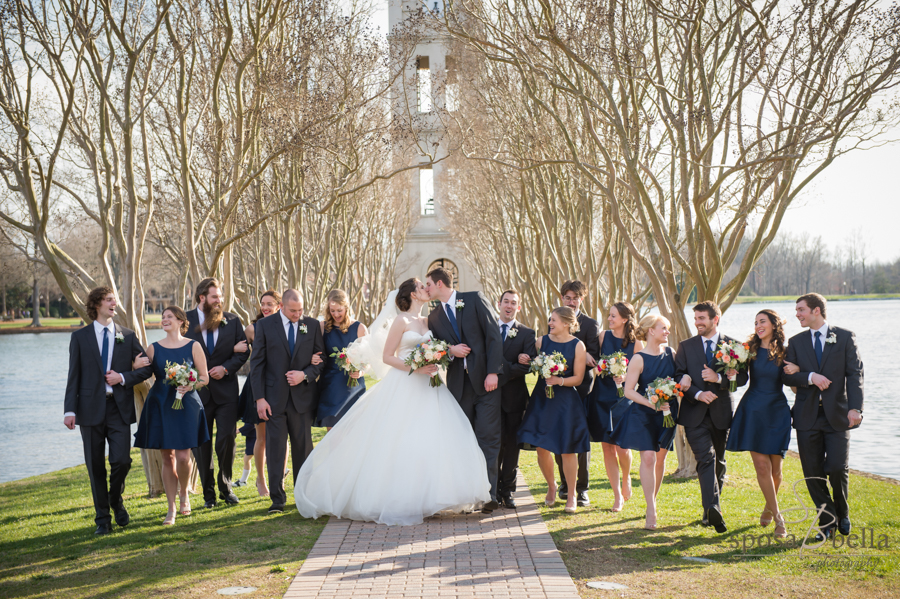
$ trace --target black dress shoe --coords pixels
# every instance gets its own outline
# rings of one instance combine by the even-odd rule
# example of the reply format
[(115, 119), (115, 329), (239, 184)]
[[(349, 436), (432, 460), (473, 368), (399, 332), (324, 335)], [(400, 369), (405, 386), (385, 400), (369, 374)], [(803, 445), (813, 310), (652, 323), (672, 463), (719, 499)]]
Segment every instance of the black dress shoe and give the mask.
[(115, 521), (118, 526), (123, 527), (127, 526), (130, 522), (130, 516), (122, 503), (118, 506), (113, 508), (114, 513)]
[(586, 507), (590, 505), (590, 501), (588, 496), (587, 491), (582, 491), (577, 493), (576, 503), (578, 507)]
[(231, 505), (235, 505), (239, 504), (239, 499), (234, 493), (230, 493), (226, 495), (220, 495), (220, 499), (222, 499), (226, 504)]
[(95, 531), (94, 535), (106, 535), (111, 533), (112, 529), (110, 524), (100, 524)]
[(482, 507), (482, 512), (487, 514), (491, 513), (499, 508), (499, 503), (495, 500), (491, 500), (484, 503)]
[(718, 507), (714, 506), (708, 510), (707, 517), (709, 524), (715, 528), (716, 532), (721, 534), (728, 531)]
[(704, 517), (701, 521), (701, 526), (705, 527), (709, 527), (710, 526), (709, 521), (705, 518)]
[(837, 530), (843, 535), (846, 536), (850, 534), (851, 530), (851, 523), (849, 517), (841, 518), (837, 526)]
[(203, 507), (207, 509), (210, 509), (215, 507), (217, 502), (213, 500), (209, 500), (204, 503)]
[(515, 501), (511, 495), (501, 497), (501, 501), (504, 508), (511, 509), (516, 509), (516, 505)]
[(268, 510), (267, 514), (280, 514), (284, 512), (284, 506), (282, 505), (277, 505), (273, 504)]
[(828, 527), (817, 533), (811, 537), (812, 542), (817, 543), (823, 542), (834, 537), (835, 527)]
[(563, 500), (567, 500), (567, 486), (563, 484), (560, 484), (558, 488), (558, 494), (559, 498)]

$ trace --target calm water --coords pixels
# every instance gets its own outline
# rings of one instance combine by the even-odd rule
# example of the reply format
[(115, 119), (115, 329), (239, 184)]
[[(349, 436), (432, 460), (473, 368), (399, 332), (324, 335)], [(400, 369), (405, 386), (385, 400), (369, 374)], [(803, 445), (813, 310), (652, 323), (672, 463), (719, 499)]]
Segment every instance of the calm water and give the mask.
[[(62, 425), (63, 403), (67, 369), (69, 333), (45, 333), (0, 336), (0, 456), (3, 456), (0, 482), (36, 475), (83, 463), (81, 439), (78, 430), (70, 431)], [(886, 459), (886, 450), (900, 446), (900, 407), (889, 390), (889, 378), (895, 370), (895, 358), (883, 346), (886, 326), (900, 318), (900, 299), (883, 301), (833, 302), (828, 306), (829, 322), (855, 331), (865, 367), (865, 418), (861, 427), (852, 432), (850, 463), (852, 468), (900, 479), (900, 460)], [(788, 319), (787, 332), (789, 337), (801, 330), (794, 316), (794, 303), (765, 305), (749, 304), (733, 306), (723, 318), (721, 329), (731, 336), (741, 338), (751, 334), (755, 315), (762, 306), (772, 308)], [(152, 341), (160, 339), (164, 332), (153, 329), (149, 334)], [(794, 400), (788, 390), (789, 402)], [(792, 439), (792, 450), (797, 448)]]

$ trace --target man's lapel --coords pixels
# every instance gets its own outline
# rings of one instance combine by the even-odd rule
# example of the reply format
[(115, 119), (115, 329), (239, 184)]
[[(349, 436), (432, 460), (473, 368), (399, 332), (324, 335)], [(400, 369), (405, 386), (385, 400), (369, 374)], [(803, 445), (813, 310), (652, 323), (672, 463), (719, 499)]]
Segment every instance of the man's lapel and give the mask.
[(834, 327), (828, 326), (826, 338), (822, 340), (823, 346), (823, 353), (821, 365), (819, 366), (820, 372), (824, 370), (824, 367), (829, 357), (832, 352), (832, 348), (838, 343), (828, 343), (827, 338), (834, 334), (836, 339), (837, 331)]
[[(798, 364), (802, 372), (808, 370), (813, 372), (817, 372), (819, 367), (812, 341), (812, 337), (808, 330), (802, 334), (799, 343), (798, 360), (802, 363)], [(800, 351), (806, 359), (805, 363), (800, 359)], [(804, 368), (805, 364), (809, 367)]]
[(89, 328), (89, 330), (85, 332), (89, 333), (87, 341), (90, 348), (91, 354), (95, 357), (96, 363), (100, 368), (101, 372), (105, 373), (106, 369), (102, 363), (102, 359), (99, 346), (96, 337), (95, 325), (94, 325), (93, 321), (85, 328)]
[[(453, 326), (448, 317), (444, 307), (444, 304), (439, 302), (437, 308), (440, 313), (439, 319), (442, 319), (442, 323), (445, 325), (453, 339), (455, 339), (456, 343), (460, 343), (459, 335), (457, 336)], [(460, 327), (459, 316), (457, 313), (457, 327)], [(459, 299), (459, 293), (457, 293), (457, 299)], [(451, 308), (455, 308), (452, 305)]]
[[(291, 360), (293, 358), (290, 349), (287, 336), (287, 332), (284, 325), (283, 320), (279, 314), (276, 326), (280, 332), (279, 336), (283, 343), (285, 350)], [(296, 349), (297, 340), (295, 336), (295, 347)]]
[(695, 352), (699, 361), (701, 372), (703, 369), (703, 365), (707, 365), (705, 346), (705, 340), (701, 335), (697, 335), (693, 338), (696, 340), (694, 343)]
[(115, 360), (116, 354), (119, 349), (120, 344), (117, 341), (116, 337), (119, 335), (124, 335), (121, 330), (120, 326), (114, 323), (114, 330), (112, 342), (112, 359)]

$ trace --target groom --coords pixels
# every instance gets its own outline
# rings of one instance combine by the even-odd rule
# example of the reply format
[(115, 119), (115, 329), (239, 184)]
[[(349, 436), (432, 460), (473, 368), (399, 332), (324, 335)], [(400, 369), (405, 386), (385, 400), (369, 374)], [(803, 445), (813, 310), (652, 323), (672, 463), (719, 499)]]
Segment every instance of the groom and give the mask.
[(431, 300), (439, 300), (441, 304), (429, 314), (428, 325), (435, 338), (449, 343), (452, 360), (447, 373), (447, 386), (472, 424), (477, 440), (486, 460), (488, 477), (491, 488), (491, 500), (483, 505), (482, 512), (489, 513), (499, 508), (497, 489), (499, 465), (498, 461), (501, 442), (501, 393), (498, 389), (498, 375), (502, 374), (503, 354), (503, 342), (497, 322), (490, 305), (480, 292), (460, 293), (453, 289), (449, 271), (437, 267), (426, 275), (426, 289)]

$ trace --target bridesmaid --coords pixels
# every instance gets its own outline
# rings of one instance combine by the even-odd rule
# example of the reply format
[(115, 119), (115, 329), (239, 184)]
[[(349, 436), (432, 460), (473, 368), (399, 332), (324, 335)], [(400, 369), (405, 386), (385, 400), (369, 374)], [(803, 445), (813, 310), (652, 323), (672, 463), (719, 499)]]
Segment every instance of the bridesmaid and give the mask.
[[(266, 439), (266, 423), (259, 419), (256, 409), (256, 404), (250, 382), (252, 378), (248, 376), (242, 389), (239, 404), (244, 406), (242, 420), (248, 425), (254, 426), (256, 439), (253, 448), (253, 455), (256, 472), (256, 486), (260, 497), (269, 497), (269, 491), (266, 479), (265, 453)], [(246, 344), (252, 346), (255, 336), (255, 328), (257, 321), (280, 311), (282, 306), (281, 295), (277, 290), (266, 290), (259, 299), (259, 311), (257, 315), (245, 329), (246, 343), (242, 342), (235, 346), (235, 352), (245, 352), (248, 348)]]
[[(548, 490), (545, 500), (547, 506), (554, 506), (557, 489), (555, 478), (554, 453), (562, 456), (564, 476), (570, 489), (574, 489), (577, 475), (577, 454), (590, 451), (590, 435), (588, 430), (584, 403), (576, 389), (585, 376), (586, 353), (585, 344), (572, 335), (578, 328), (575, 311), (567, 307), (559, 307), (551, 313), (549, 321), (549, 333), (536, 341), (536, 350), (549, 355), (558, 351), (566, 358), (566, 369), (562, 376), (554, 376), (546, 380), (539, 378), (532, 393), (518, 433), (518, 441), (537, 447), (538, 463), (548, 485)], [(576, 493), (569, 493), (564, 512), (576, 513)], [(548, 384), (554, 386), (554, 398), (547, 398), (545, 390)], [(526, 364), (531, 361), (527, 354), (522, 354), (519, 359), (520, 363)]]
[[(350, 316), (350, 307), (347, 295), (343, 290), (335, 289), (330, 292), (327, 298), (327, 307), (324, 321), (320, 322), (327, 356), (325, 368), (318, 384), (320, 394), (315, 426), (325, 426), (329, 431), (366, 391), (365, 380), (358, 371), (347, 374), (336, 365), (335, 360), (330, 354), (349, 346), (353, 341), (366, 335), (368, 330), (361, 322), (353, 320)], [(350, 378), (358, 379), (359, 384), (352, 387), (348, 385)]]
[[(645, 529), (655, 530), (657, 525), (657, 511), (656, 500), (664, 476), (667, 453), (673, 449), (676, 427), (663, 427), (663, 410), (666, 406), (662, 405), (658, 411), (645, 396), (647, 386), (659, 377), (675, 377), (675, 351), (667, 345), (670, 323), (664, 316), (650, 313), (641, 320), (636, 335), (637, 339), (646, 342), (646, 347), (634, 355), (628, 366), (624, 385), (626, 398), (632, 401), (623, 414), (611, 437), (620, 448), (640, 451), (640, 479), (646, 503)], [(673, 417), (677, 419), (678, 401), (667, 404)]]
[[(175, 521), (175, 495), (180, 492), (180, 514), (188, 515), (192, 512), (187, 494), (191, 471), (191, 449), (199, 446), (210, 439), (204, 410), (196, 389), (208, 383), (209, 379), (204, 349), (196, 342), (184, 337), (188, 329), (188, 318), (180, 307), (170, 306), (163, 311), (161, 321), (166, 337), (150, 346), (146, 353), (151, 362), (156, 380), (147, 397), (135, 436), (135, 447), (161, 450), (163, 482), (168, 504), (168, 511), (162, 525), (173, 525)], [(198, 381), (194, 386), (174, 387), (165, 384), (165, 369), (167, 361), (178, 364), (187, 362), (198, 372)], [(177, 410), (172, 407), (175, 401), (176, 391), (183, 393), (182, 402), (183, 408)]]
[[(614, 494), (613, 512), (619, 512), (632, 494), (630, 473), (632, 462), (631, 451), (617, 446), (612, 438), (612, 432), (631, 402), (627, 397), (619, 397), (617, 383), (621, 385), (625, 382), (624, 377), (608, 377), (596, 377), (592, 392), (588, 399), (588, 424), (592, 441), (601, 443), (606, 471)], [(636, 339), (637, 323), (633, 306), (626, 302), (618, 302), (610, 307), (607, 320), (608, 330), (602, 332), (600, 340), (600, 354), (606, 356), (622, 350), (630, 362), (635, 351), (640, 351), (644, 346), (643, 342)]]
[(783, 390), (782, 365), (790, 374), (799, 370), (795, 365), (785, 362), (786, 349), (784, 327), (785, 322), (776, 312), (765, 308), (756, 315), (754, 326), (756, 332), (749, 338), (750, 351), (756, 353), (756, 357), (749, 365), (750, 384), (735, 412), (725, 450), (736, 452), (749, 451), (755, 468), (758, 482), (765, 500), (765, 506), (760, 517), (760, 525), (764, 527), (775, 521), (774, 537), (785, 538), (787, 533), (784, 520), (779, 510), (777, 495), (782, 479), (782, 464), (791, 437), (791, 415), (787, 398)]

